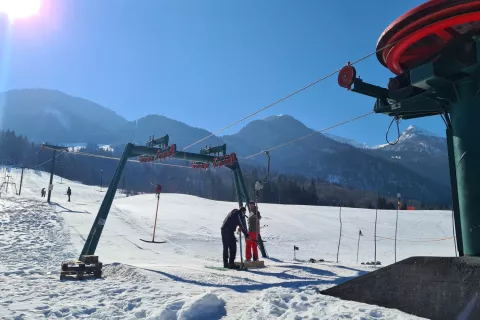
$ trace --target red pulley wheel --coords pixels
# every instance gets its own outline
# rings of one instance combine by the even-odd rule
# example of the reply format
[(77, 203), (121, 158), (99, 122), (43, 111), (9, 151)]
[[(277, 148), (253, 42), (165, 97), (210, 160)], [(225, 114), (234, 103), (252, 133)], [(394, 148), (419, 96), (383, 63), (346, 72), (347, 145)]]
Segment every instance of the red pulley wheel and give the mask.
[(347, 65), (341, 69), (338, 75), (338, 83), (341, 87), (346, 88), (349, 90), (351, 89), (351, 85), (352, 85), (356, 77), (356, 71), (354, 67), (350, 65)]
[(432, 59), (457, 38), (469, 34), (474, 35), (480, 33), (480, 0), (431, 0), (407, 12), (390, 25), (381, 36), (377, 44), (377, 57), (380, 62), (394, 73), (398, 75), (423, 63), (427, 59)]

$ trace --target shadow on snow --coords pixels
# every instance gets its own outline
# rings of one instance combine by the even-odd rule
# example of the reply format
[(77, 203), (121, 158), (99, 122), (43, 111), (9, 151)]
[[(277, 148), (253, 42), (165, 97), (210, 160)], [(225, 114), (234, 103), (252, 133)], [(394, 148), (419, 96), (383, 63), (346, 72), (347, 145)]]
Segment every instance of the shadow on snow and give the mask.
[[(225, 288), (233, 290), (240, 293), (245, 293), (251, 291), (269, 289), (267, 288), (277, 287), (297, 289), (301, 287), (320, 285), (337, 285), (357, 277), (341, 277), (330, 279), (319, 279), (315, 280), (311, 279), (304, 280), (290, 281), (271, 283), (254, 282), (251, 284), (240, 284), (236, 285), (232, 284), (219, 284), (204, 282), (197, 280), (184, 278), (173, 274), (157, 270), (154, 270), (146, 268), (140, 268), (148, 271), (159, 274), (174, 281), (189, 284), (206, 287)], [(279, 273), (255, 272), (256, 274), (276, 276), (281, 279), (303, 279), (300, 277), (293, 276), (283, 273)], [(337, 275), (331, 271), (320, 270), (308, 267), (304, 267), (307, 272), (314, 271), (317, 276), (319, 275), (333, 277)], [(248, 281), (252, 280), (241, 278)], [(244, 271), (235, 271), (239, 273)]]
[(64, 209), (63, 211), (59, 211), (58, 213), (62, 213), (66, 212), (71, 213), (78, 213), (91, 214), (91, 213), (85, 210), (83, 211), (75, 211), (67, 208), (63, 206), (58, 203), (54, 202), (51, 202), (52, 205), (55, 205), (59, 207), (60, 208)]

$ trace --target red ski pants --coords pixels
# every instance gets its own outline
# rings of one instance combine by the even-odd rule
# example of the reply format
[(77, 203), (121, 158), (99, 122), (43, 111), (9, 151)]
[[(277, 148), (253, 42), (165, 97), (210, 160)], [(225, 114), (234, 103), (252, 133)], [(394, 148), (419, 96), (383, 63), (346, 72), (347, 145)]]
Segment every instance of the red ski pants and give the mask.
[(257, 243), (255, 242), (253, 242), (257, 240), (257, 233), (255, 232), (249, 232), (250, 240), (247, 239), (246, 242), (246, 259), (249, 260), (252, 258), (252, 250), (253, 252), (253, 258), (254, 260), (258, 260), (258, 252)]

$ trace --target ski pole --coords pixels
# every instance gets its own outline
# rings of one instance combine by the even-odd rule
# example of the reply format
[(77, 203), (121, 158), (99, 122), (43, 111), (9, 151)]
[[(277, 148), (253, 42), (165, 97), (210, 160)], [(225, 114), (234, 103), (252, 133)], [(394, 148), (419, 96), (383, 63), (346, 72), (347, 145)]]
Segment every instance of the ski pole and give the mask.
[(238, 231), (239, 235), (239, 239), (240, 253), (241, 264), (240, 265), (240, 269), (243, 269), (244, 267), (243, 257), (242, 248), (242, 234), (240, 230)]
[(152, 240), (152, 242), (154, 242), (156, 226), (157, 221), (158, 211), (159, 204), (160, 194), (157, 195), (157, 200), (156, 213), (154, 225)]

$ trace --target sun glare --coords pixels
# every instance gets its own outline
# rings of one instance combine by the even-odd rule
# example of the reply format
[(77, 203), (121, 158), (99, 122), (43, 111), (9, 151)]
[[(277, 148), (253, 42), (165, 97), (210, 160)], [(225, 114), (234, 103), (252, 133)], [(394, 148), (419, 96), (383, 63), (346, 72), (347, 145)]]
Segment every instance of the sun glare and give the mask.
[(41, 6), (41, 0), (0, 0), (0, 12), (6, 13), (11, 20), (17, 19), (21, 19), (30, 17), (37, 14), (40, 10)]

